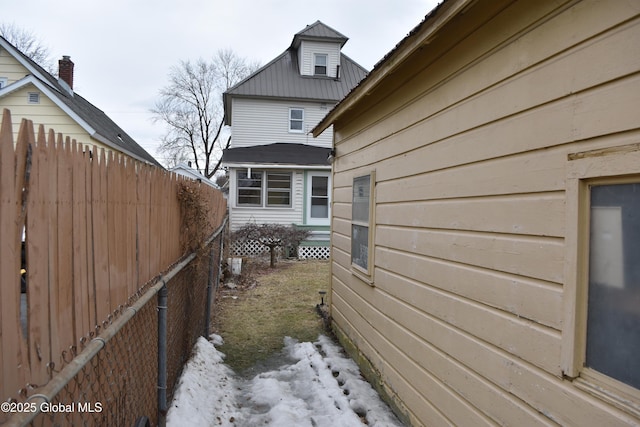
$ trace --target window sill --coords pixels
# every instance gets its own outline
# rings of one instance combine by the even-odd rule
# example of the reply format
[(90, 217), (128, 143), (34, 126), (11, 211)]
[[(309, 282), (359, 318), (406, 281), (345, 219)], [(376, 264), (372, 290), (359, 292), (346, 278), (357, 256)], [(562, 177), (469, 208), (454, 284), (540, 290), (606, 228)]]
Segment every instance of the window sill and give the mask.
[(579, 389), (635, 417), (640, 418), (640, 391), (619, 382), (596, 372), (586, 369), (580, 376), (573, 380), (574, 385)]
[(291, 206), (284, 206), (280, 207), (276, 206), (271, 206), (251, 205), (235, 205), (235, 207), (233, 208), (240, 209), (255, 210), (255, 209), (276, 210), (293, 210), (295, 209)]
[(353, 264), (351, 266), (351, 271), (352, 275), (353, 275), (360, 280), (373, 287), (374, 285), (373, 275), (369, 273), (357, 265)]

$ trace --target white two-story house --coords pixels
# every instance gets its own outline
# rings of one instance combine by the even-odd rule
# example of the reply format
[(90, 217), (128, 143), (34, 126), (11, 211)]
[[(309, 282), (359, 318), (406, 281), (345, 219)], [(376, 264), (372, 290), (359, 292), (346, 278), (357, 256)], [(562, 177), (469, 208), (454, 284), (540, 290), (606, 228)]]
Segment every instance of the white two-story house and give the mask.
[(329, 233), (332, 202), (330, 157), (333, 135), (331, 127), (315, 138), (309, 133), (325, 115), (365, 77), (367, 71), (340, 51), (348, 38), (319, 21), (296, 33), (289, 48), (269, 63), (227, 91), (223, 95), (225, 124), (231, 125), (232, 137), (230, 148), (224, 151), (222, 164), (229, 172), (229, 209), (231, 230), (236, 229), (249, 222), (291, 224), (311, 230), (311, 238), (300, 246), (298, 256), (305, 258), (325, 258), (329, 256)]

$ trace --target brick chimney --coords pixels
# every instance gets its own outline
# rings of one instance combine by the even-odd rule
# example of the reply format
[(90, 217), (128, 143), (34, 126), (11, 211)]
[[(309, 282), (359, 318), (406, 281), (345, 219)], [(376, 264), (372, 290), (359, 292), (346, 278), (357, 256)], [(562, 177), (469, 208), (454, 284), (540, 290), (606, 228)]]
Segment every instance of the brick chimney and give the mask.
[(61, 60), (58, 61), (59, 65), (59, 78), (68, 84), (71, 89), (73, 89), (74, 67), (74, 63), (70, 60), (70, 56), (63, 56)]

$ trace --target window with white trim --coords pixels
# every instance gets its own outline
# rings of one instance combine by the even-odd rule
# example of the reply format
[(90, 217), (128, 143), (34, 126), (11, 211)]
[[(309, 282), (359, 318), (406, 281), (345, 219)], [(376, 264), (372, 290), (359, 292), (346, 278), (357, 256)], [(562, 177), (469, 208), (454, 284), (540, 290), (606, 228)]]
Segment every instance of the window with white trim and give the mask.
[(298, 108), (289, 108), (289, 131), (291, 132), (302, 133), (304, 130), (304, 109)]
[(291, 202), (292, 176), (291, 172), (271, 171), (241, 169), (236, 171), (237, 189), (237, 205), (248, 207), (291, 207)]
[(352, 197), (352, 214), (351, 237), (351, 262), (356, 271), (371, 276), (372, 271), (373, 237), (373, 210), (374, 202), (373, 198), (374, 192), (375, 175), (373, 172), (367, 175), (355, 177), (353, 180)]
[(246, 169), (237, 171), (237, 201), (238, 205), (247, 206), (261, 206), (262, 202), (262, 171), (253, 171)]
[(267, 188), (267, 198), (266, 205), (272, 207), (287, 207), (291, 206), (291, 173), (287, 172), (266, 172), (267, 178), (266, 182)]
[(328, 76), (328, 58), (327, 54), (319, 54), (315, 53), (314, 56), (314, 75), (321, 76)]

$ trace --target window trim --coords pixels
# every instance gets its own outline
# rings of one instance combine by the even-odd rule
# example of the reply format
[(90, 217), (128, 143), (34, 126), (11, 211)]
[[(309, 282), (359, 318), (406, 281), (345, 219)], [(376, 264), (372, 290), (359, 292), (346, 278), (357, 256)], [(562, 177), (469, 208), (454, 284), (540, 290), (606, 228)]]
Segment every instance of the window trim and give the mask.
[(8, 84), (8, 78), (6, 77), (0, 77), (0, 89), (5, 88)]
[[(304, 123), (305, 115), (304, 108), (296, 107), (290, 107), (289, 110), (288, 131), (291, 133), (304, 133)], [(301, 111), (302, 113), (302, 119), (293, 119), (292, 116), (292, 112), (295, 111)], [(301, 129), (292, 129), (291, 123), (295, 121), (301, 123)]]
[[(316, 53), (314, 53), (314, 57), (313, 72), (314, 76), (328, 76), (328, 54)], [(324, 65), (318, 65), (318, 58), (324, 58)], [(324, 73), (318, 73), (317, 70), (318, 67), (324, 67)]]
[[(294, 193), (293, 189), (294, 185), (294, 176), (293, 171), (287, 170), (269, 169), (238, 168), (235, 172), (235, 207), (240, 208), (254, 209), (259, 208), (282, 209), (288, 209), (293, 207), (294, 200), (293, 202)], [(239, 193), (241, 189), (258, 189), (258, 187), (240, 187), (238, 175), (242, 171), (251, 172), (251, 175), (260, 174), (261, 176), (260, 197), (260, 204), (248, 204), (239, 202), (240, 195)], [(289, 195), (289, 204), (269, 204), (268, 199), (269, 190), (268, 175), (271, 174), (287, 175), (290, 177), (288, 190), (284, 190), (280, 188), (275, 190), (279, 192), (287, 192)]]
[(352, 179), (352, 197), (351, 201), (352, 213), (350, 232), (351, 241), (353, 241), (353, 225), (363, 226), (364, 221), (353, 221), (353, 188), (356, 179), (370, 176), (369, 203), (369, 219), (367, 223), (368, 230), (367, 269), (353, 262), (353, 249), (350, 250), (351, 266), (351, 272), (357, 277), (370, 285), (374, 285), (374, 253), (375, 249), (374, 245), (375, 223), (375, 199), (376, 177), (375, 169), (368, 172), (370, 173), (354, 175)]
[[(293, 201), (292, 199), (293, 195), (292, 189), (293, 185), (293, 179), (292, 172), (288, 171), (266, 170), (262, 172), (264, 172), (263, 179), (265, 190), (264, 192), (265, 196), (263, 204), (265, 207), (278, 208), (291, 208)], [(288, 175), (289, 177), (289, 186), (287, 190), (279, 188), (270, 189), (269, 184), (269, 174)], [(269, 191), (270, 192), (287, 193), (289, 196), (289, 203), (285, 205), (286, 204), (269, 204)]]
[[(306, 175), (306, 184), (305, 205), (306, 209), (305, 220), (305, 224), (312, 225), (329, 226), (331, 221), (331, 213), (332, 195), (331, 193), (332, 183), (331, 171), (309, 171)], [(326, 219), (320, 219), (311, 217), (311, 204), (313, 196), (312, 193), (312, 183), (313, 177), (327, 177), (327, 188), (328, 210), (328, 215)]]
[(627, 145), (598, 150), (569, 154), (566, 171), (566, 222), (567, 226), (565, 240), (565, 290), (561, 358), (561, 367), (563, 375), (573, 380), (576, 386), (635, 416), (640, 416), (640, 391), (626, 384), (597, 371), (584, 366), (586, 360), (588, 277), (589, 258), (590, 194), (589, 187), (593, 185), (620, 184), (640, 182), (640, 143)]
[[(262, 170), (253, 170), (250, 168), (240, 168), (236, 170), (235, 177), (235, 182), (236, 186), (235, 193), (235, 202), (236, 206), (244, 208), (253, 208), (262, 207), (263, 203), (264, 188), (264, 174)], [(259, 188), (260, 192), (260, 203), (258, 204), (240, 203), (240, 189), (258, 189), (258, 187), (242, 187), (239, 185), (240, 179), (238, 175), (241, 171), (246, 171), (249, 176), (253, 176), (255, 174), (261, 174), (261, 184)]]

